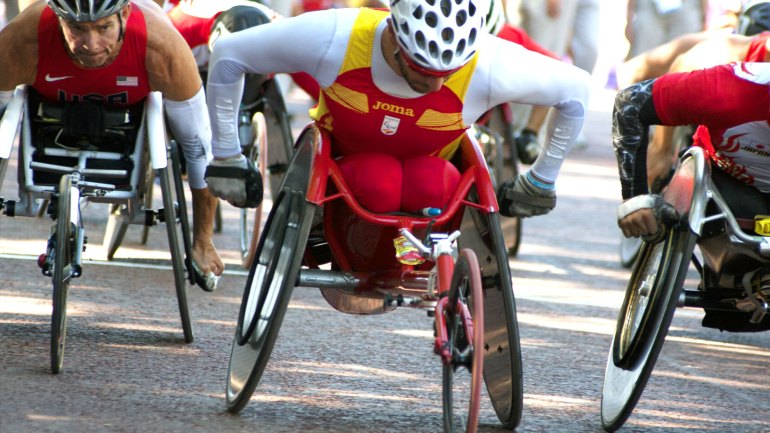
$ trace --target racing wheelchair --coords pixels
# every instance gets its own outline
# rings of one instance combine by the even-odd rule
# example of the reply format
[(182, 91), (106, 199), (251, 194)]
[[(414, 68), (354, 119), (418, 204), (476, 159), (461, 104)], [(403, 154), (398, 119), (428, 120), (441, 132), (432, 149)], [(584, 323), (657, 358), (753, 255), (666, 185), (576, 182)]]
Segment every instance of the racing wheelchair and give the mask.
[[(143, 103), (120, 108), (88, 103), (54, 103), (43, 101), (34, 89), (21, 85), (15, 91), (0, 124), (0, 187), (3, 180), (17, 133), (20, 129), (18, 176), (19, 200), (0, 199), (0, 210), (8, 217), (37, 216), (46, 213), (54, 220), (45, 253), (37, 260), (43, 274), (52, 278), (53, 285), (50, 351), (52, 373), (58, 373), (62, 367), (65, 344), (67, 319), (66, 305), (71, 281), (83, 274), (81, 257), (87, 241), (81, 217), (81, 207), (84, 202), (105, 203), (126, 209), (125, 218), (148, 225), (165, 222), (175, 282), (175, 287), (185, 342), (193, 342), (194, 336), (187, 300), (185, 280), (192, 282), (189, 226), (178, 152), (174, 143), (166, 140), (161, 97), (157, 92), (150, 93)], [(144, 197), (151, 181), (146, 175), (144, 168), (151, 168), (159, 178), (164, 208), (152, 209), (145, 206)]]
[[(266, 77), (247, 73), (246, 83), (238, 116), (238, 129), (242, 152), (263, 174), (273, 197), (277, 195), (280, 183), (288, 165), (292, 153), (293, 141), (289, 117), (279, 84), (275, 76)], [(240, 209), (239, 222), (239, 247), (242, 266), (249, 268), (258, 242), (261, 224), (262, 206), (252, 209)], [(124, 206), (115, 205), (111, 207), (103, 241), (108, 260), (112, 260), (123, 241), (129, 225), (140, 223), (132, 220), (129, 210)], [(146, 184), (148, 185), (144, 200), (145, 207), (151, 207), (153, 192), (153, 175), (152, 168), (148, 166)], [(215, 231), (220, 233), (222, 226), (222, 214), (221, 207), (217, 207)], [(140, 244), (146, 244), (148, 235), (149, 226), (143, 225)], [(206, 77), (205, 71), (200, 71), (204, 81)]]
[[(330, 305), (340, 312), (365, 315), (383, 314), (402, 306), (424, 311), (434, 320), (435, 332), (434, 352), (440, 355), (443, 367), (444, 431), (476, 431), (482, 375), (497, 416), (506, 428), (514, 429), (520, 422), (523, 400), (521, 356), (515, 304), (507, 253), (500, 228), (496, 198), (481, 150), (471, 134), (466, 134), (454, 159), (462, 174), (458, 188), (446, 209), (431, 217), (409, 214), (375, 214), (364, 209), (354, 198), (331, 154), (331, 139), (327, 132), (311, 124), (303, 130), (296, 144), (294, 154), (261, 235), (244, 291), (230, 356), (226, 390), (227, 410), (237, 413), (248, 403), (265, 369), (295, 286), (317, 287)], [(393, 242), (398, 239), (405, 240), (418, 249), (424, 261), (407, 264), (396, 259)]]
[[(662, 241), (655, 243), (644, 242), (634, 265), (618, 319), (607, 362), (602, 393), (601, 417), (604, 430), (615, 431), (625, 423), (638, 401), (648, 381), (660, 352), (677, 306), (701, 308), (705, 311), (703, 326), (734, 332), (750, 332), (770, 329), (768, 306), (770, 266), (770, 232), (765, 228), (762, 236), (748, 232), (755, 227), (755, 221), (736, 218), (712, 179), (709, 161), (701, 148), (693, 147), (684, 153), (672, 178), (662, 194), (664, 199), (676, 209), (681, 218), (666, 223), (665, 236)], [(682, 288), (691, 262), (700, 274), (700, 281), (696, 290)], [(697, 244), (700, 254), (693, 254)]]

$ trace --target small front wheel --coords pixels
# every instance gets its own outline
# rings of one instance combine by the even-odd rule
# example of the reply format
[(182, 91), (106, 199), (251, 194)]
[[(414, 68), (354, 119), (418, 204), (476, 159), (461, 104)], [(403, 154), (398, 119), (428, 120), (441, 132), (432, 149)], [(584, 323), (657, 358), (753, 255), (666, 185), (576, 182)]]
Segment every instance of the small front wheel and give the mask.
[[(449, 291), (447, 306), (444, 311), (448, 340), (452, 355), (451, 362), (443, 366), (443, 416), (444, 432), (450, 433), (463, 432), (469, 433), (476, 432), (479, 414), (484, 352), (482, 348), (484, 343), (484, 327), (483, 298), (479, 265), (475, 255), (471, 249), (463, 249), (456, 263)], [(470, 322), (465, 321), (468, 317), (466, 313), (470, 313)]]

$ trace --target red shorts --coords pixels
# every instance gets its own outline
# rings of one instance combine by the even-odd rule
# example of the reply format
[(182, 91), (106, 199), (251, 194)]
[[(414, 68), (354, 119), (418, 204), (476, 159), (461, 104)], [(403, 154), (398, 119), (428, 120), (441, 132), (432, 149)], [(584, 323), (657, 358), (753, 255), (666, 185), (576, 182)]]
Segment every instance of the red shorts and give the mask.
[(461, 176), (457, 168), (445, 159), (433, 156), (420, 156), (401, 161), (390, 155), (375, 153), (362, 153), (344, 156), (338, 160), (344, 178), (357, 201), (365, 208), (372, 212), (379, 213), (401, 212), (419, 213), (423, 209), (429, 207), (444, 209), (455, 192)]

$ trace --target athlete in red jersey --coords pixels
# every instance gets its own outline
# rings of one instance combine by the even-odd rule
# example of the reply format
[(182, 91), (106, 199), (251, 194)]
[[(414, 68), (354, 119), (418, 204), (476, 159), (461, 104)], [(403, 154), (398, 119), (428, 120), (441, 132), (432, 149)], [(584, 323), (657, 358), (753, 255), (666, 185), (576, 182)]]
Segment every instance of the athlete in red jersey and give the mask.
[(712, 176), (737, 218), (752, 218), (756, 215), (770, 212), (770, 114), (770, 63), (734, 63), (686, 73), (672, 73), (628, 87), (617, 94), (613, 116), (613, 142), (618, 161), (624, 203), (618, 209), (618, 223), (626, 237), (653, 236), (661, 231), (654, 215), (661, 201), (648, 193), (646, 170), (647, 129), (650, 124), (673, 125), (701, 124), (694, 138), (695, 145), (704, 148), (712, 162)]
[[(493, 106), (508, 102), (553, 106), (546, 146), (528, 171), (501, 185), (498, 195), (502, 215), (532, 216), (548, 213), (556, 204), (554, 181), (582, 125), (588, 94), (589, 74), (573, 66), (531, 52), (518, 45), (492, 36), (483, 29), (485, 9), (467, 1), (391, 0), (389, 12), (370, 9), (337, 9), (308, 13), (228, 35), (217, 42), (212, 53), (207, 87), (212, 125), (212, 152), (221, 157), (239, 154), (236, 112), (244, 73), (308, 72), (322, 88), (318, 106), (311, 114), (318, 126), (330, 132), (339, 165), (358, 202), (374, 212), (411, 212), (427, 207), (443, 208), (454, 190), (459, 175), (448, 159), (454, 154), (466, 129)], [(285, 49), (286, 41), (291, 41), (292, 50)]]
[[(768, 45), (770, 25), (770, 1), (750, 3), (741, 14), (739, 26), (736, 30), (739, 34), (727, 34), (721, 33), (708, 38), (678, 56), (670, 65), (669, 72), (682, 72), (705, 68), (721, 64), (743, 61), (748, 62), (765, 62), (770, 60), (770, 49)], [(656, 182), (664, 182), (670, 174), (677, 152), (673, 137), (673, 128), (661, 127), (656, 129), (651, 141), (648, 151), (648, 164), (647, 168), (648, 178), (651, 185)]]
[(202, 84), (193, 58), (184, 41), (170, 24), (158, 5), (148, 0), (49, 0), (31, 5), (0, 32), (0, 90), (11, 90), (18, 85), (30, 85), (49, 100), (63, 102), (95, 101), (110, 105), (123, 105), (138, 103), (151, 91), (161, 91), (172, 132), (182, 147), (188, 164), (188, 176), (193, 198), (193, 259), (202, 275), (198, 282), (207, 290), (212, 290), (225, 267), (212, 242), (213, 219), (217, 200), (209, 191), (202, 175), (210, 157), (210, 127)]

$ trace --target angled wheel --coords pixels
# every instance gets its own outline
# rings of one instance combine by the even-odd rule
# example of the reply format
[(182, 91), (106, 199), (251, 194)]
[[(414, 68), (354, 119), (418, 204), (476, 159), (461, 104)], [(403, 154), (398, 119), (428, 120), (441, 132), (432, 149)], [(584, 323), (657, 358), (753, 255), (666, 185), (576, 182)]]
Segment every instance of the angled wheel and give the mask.
[[(496, 146), (499, 157), (502, 161), (502, 169), (496, 170), (498, 174), (498, 180), (495, 184), (495, 188), (505, 180), (514, 179), (520, 171), (518, 166), (519, 162), (517, 157), (513, 121), (508, 107), (500, 105), (493, 108), (487, 126), (492, 130), (496, 132), (501, 139), (499, 145)], [(506, 247), (509, 256), (515, 257), (518, 253), (522, 237), (522, 218), (518, 217), (505, 218), (501, 219), (502, 229)]]
[(67, 317), (66, 308), (68, 291), (73, 272), (73, 265), (74, 249), (76, 244), (75, 239), (77, 228), (72, 221), (73, 203), (77, 207), (77, 196), (73, 197), (72, 188), (72, 179), (68, 174), (61, 177), (58, 191), (56, 228), (54, 253), (53, 286), (52, 305), (53, 303), (51, 338), (50, 344), (51, 358), (51, 368), (53, 373), (58, 373), (62, 366), (65, 346)]
[(183, 185), (182, 181), (178, 149), (174, 141), (170, 141), (168, 149), (169, 159), (167, 166), (158, 170), (162, 195), (163, 204), (162, 217), (165, 222), (174, 276), (175, 286), (185, 342), (189, 343), (194, 340), (194, 336), (187, 298), (186, 280), (193, 281), (190, 272), (192, 273), (190, 232)]
[(267, 145), (267, 168), (265, 172), (268, 177), (266, 179), (273, 197), (277, 196), (293, 155), (294, 141), (288, 114), (279, 85), (275, 79), (271, 79), (265, 85), (264, 95), (257, 110), (263, 113), (266, 125)]
[[(254, 209), (244, 208), (240, 209), (240, 240), (241, 262), (244, 267), (250, 267), (258, 242), (260, 230), (262, 211), (261, 205)], [(267, 162), (267, 130), (265, 118), (263, 112), (256, 112), (252, 119), (253, 138), (252, 143), (246, 150), (246, 157), (259, 169), (261, 173), (265, 173)]]
[(240, 411), (248, 402), (259, 382), (271, 353), (286, 311), (300, 268), (303, 248), (307, 240), (310, 222), (306, 211), (308, 207), (303, 193), (286, 188), (278, 194), (271, 209), (252, 264), (245, 288), (230, 356), (226, 392), (227, 410), (234, 413)]
[[(456, 263), (448, 296), (448, 304), (445, 313), (448, 341), (451, 347), (452, 357), (451, 363), (443, 366), (443, 388), (442, 392), (444, 433), (463, 432), (476, 433), (478, 422), (483, 370), (484, 318), (481, 276), (478, 262), (472, 250), (463, 249)], [(458, 307), (467, 306), (472, 319), (471, 323), (465, 323), (462, 310)]]
[(466, 209), (461, 225), (460, 247), (473, 250), (481, 267), (481, 273), (484, 296), (483, 308), (484, 312), (483, 376), (489, 396), (496, 414), (504, 427), (513, 430), (520, 424), (523, 407), (523, 377), (521, 351), (515, 300), (509, 263), (500, 223), (500, 216), (496, 213), (486, 214), (476, 210)]
[(665, 240), (655, 244), (643, 243), (639, 258), (635, 263), (619, 316), (607, 363), (602, 394), (601, 413), (603, 427), (608, 431), (614, 431), (621, 427), (629, 417), (640, 397), (649, 378), (662, 347), (672, 319), (693, 252), (698, 237), (685, 225), (669, 228)]
[(107, 255), (107, 260), (112, 260), (117, 250), (124, 240), (129, 224), (123, 217), (121, 210), (123, 205), (114, 204), (110, 206), (110, 210), (104, 236), (103, 245)]

